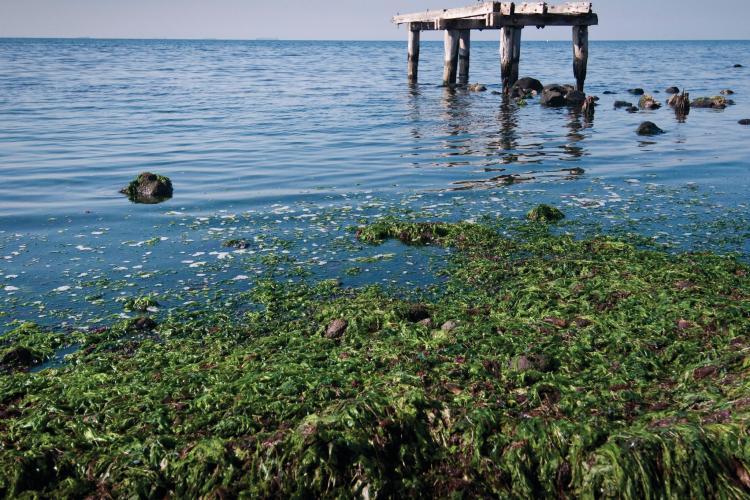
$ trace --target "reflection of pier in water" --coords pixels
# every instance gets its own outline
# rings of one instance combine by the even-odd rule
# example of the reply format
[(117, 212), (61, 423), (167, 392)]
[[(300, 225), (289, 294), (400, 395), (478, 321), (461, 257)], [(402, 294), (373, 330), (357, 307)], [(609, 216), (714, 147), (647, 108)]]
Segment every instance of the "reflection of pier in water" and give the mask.
[[(524, 182), (559, 180), (573, 180), (585, 172), (576, 166), (545, 169), (538, 166), (552, 162), (576, 162), (588, 154), (584, 145), (586, 137), (585, 131), (593, 125), (593, 118), (588, 118), (578, 110), (544, 110), (550, 118), (545, 124), (560, 123), (558, 138), (563, 139), (562, 144), (555, 137), (545, 138), (552, 130), (539, 134), (524, 131), (524, 119), (533, 120), (522, 113), (524, 106), (505, 96), (499, 100), (499, 107), (489, 115), (480, 103), (485, 104), (484, 98), (479, 102), (476, 94), (465, 90), (444, 88), (440, 108), (438, 129), (434, 132), (443, 136), (439, 143), (441, 151), (437, 152), (416, 144), (411, 156), (424, 159), (425, 155), (432, 154), (431, 164), (436, 167), (451, 168), (470, 167), (472, 174), (481, 174), (481, 178), (454, 181), (452, 189), (485, 189), (511, 185)], [(426, 134), (422, 132), (423, 125), (420, 120), (419, 102), (422, 98), (415, 84), (410, 91), (411, 109), (409, 117), (415, 120), (411, 135), (419, 144)]]

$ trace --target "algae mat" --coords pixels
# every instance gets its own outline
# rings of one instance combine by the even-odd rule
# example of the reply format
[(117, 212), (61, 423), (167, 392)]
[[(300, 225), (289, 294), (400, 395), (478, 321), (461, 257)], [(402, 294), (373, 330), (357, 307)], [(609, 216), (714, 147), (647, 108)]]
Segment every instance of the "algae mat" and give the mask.
[[(596, 236), (578, 240), (537, 222), (429, 223), (387, 218), (360, 229), (351, 237), (375, 245), (385, 240), (451, 249), (442, 280), (421, 295), (373, 287), (346, 289), (335, 281), (292, 285), (268, 278), (232, 300), (245, 305), (243, 314), (216, 302), (154, 322), (132, 320), (89, 332), (52, 332), (26, 323), (2, 339), (3, 373), (0, 377), (0, 493), (6, 496), (227, 497), (316, 496), (385, 498), (411, 496), (636, 498), (699, 497), (742, 498), (750, 493), (750, 386), (747, 375), (750, 364), (750, 283), (747, 266), (736, 258), (704, 253), (671, 254), (638, 240)], [(78, 348), (61, 366), (31, 373), (22, 366), (47, 360), (72, 345)]]

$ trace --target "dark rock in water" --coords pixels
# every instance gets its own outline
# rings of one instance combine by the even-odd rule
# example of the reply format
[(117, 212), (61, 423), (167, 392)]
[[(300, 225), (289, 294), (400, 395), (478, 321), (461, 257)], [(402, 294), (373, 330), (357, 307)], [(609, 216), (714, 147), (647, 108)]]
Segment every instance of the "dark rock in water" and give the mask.
[(327, 327), (324, 336), (329, 339), (336, 339), (342, 337), (348, 326), (348, 322), (344, 319), (337, 318), (333, 320)]
[(649, 95), (643, 95), (639, 101), (639, 105), (640, 109), (653, 110), (661, 108), (661, 104), (656, 101), (656, 99)]
[(250, 248), (251, 244), (249, 241), (242, 239), (228, 239), (230, 240), (225, 240), (222, 244), (223, 247), (238, 249), (245, 249)]
[(509, 370), (517, 372), (523, 372), (532, 370), (542, 372), (546, 372), (551, 369), (552, 365), (546, 356), (538, 354), (534, 354), (530, 355), (524, 355), (515, 357), (509, 361)]
[(155, 204), (166, 200), (173, 196), (173, 189), (171, 181), (169, 178), (148, 172), (143, 172), (127, 186), (120, 191), (122, 194), (126, 194), (131, 201), (138, 203)]
[(636, 95), (642, 95), (645, 93), (644, 89), (640, 88), (635, 88), (634, 89), (630, 89), (627, 91), (631, 94)]
[(544, 87), (540, 81), (529, 77), (525, 77), (518, 80), (513, 86), (513, 87), (521, 90), (525, 92), (534, 91), (538, 93), (543, 91)]
[(554, 90), (546, 90), (542, 93), (540, 101), (543, 106), (554, 107), (562, 107), (566, 105), (566, 100), (564, 94), (558, 91)]
[(503, 93), (499, 91), (495, 90), (494, 90), (490, 93), (493, 95), (503, 95)]
[(750, 125), (750, 119), (742, 119), (737, 122), (741, 125)]
[(723, 89), (725, 90), (721, 90), (720, 93), (722, 95), (733, 95), (735, 92), (733, 90), (729, 89)]
[(603, 95), (612, 95), (616, 94), (616, 92), (610, 91), (608, 90), (603, 92)]
[(547, 92), (551, 91), (558, 92), (564, 95), (565, 94), (567, 93), (567, 89), (565, 86), (558, 84), (549, 84), (545, 86), (544, 86), (542, 91)]
[(680, 89), (677, 87), (672, 86), (672, 87), (667, 88), (665, 92), (669, 94), (676, 94), (680, 93)]
[(550, 222), (557, 222), (565, 218), (565, 215), (557, 208), (544, 204), (540, 204), (527, 213), (527, 219), (531, 221), (547, 223)]
[(577, 107), (582, 106), (586, 99), (586, 94), (582, 92), (575, 90), (570, 90), (565, 96), (566, 105), (572, 107)]
[(629, 102), (623, 101), (618, 101), (620, 100), (616, 101), (615, 100), (614, 107), (616, 109), (633, 107), (633, 104)]
[(638, 108), (634, 106), (631, 106), (627, 108), (626, 111), (630, 113), (636, 113), (640, 110)]
[(40, 362), (42, 360), (29, 349), (25, 347), (20, 346), (12, 349), (5, 353), (0, 361), (0, 365), (3, 365), (7, 367), (20, 368), (28, 368)]
[(657, 126), (657, 125), (649, 121), (647, 121), (638, 126), (637, 134), (643, 136), (648, 136), (657, 135), (665, 132)]
[(743, 68), (743, 65), (741, 64), (736, 64), (732, 67), (737, 68)]
[(472, 92), (483, 92), (487, 90), (487, 87), (481, 84), (478, 83), (467, 85), (467, 89)]
[(156, 328), (157, 324), (154, 320), (148, 317), (141, 317), (134, 319), (131, 323), (132, 328), (138, 331), (150, 331)]
[(700, 97), (695, 99), (691, 102), (691, 106), (695, 108), (701, 108), (724, 109), (728, 104), (728, 100), (721, 96), (715, 96), (713, 97)]
[(575, 167), (571, 169), (562, 169), (568, 171), (570, 175), (582, 175), (586, 172), (585, 171), (583, 168), (577, 167)]

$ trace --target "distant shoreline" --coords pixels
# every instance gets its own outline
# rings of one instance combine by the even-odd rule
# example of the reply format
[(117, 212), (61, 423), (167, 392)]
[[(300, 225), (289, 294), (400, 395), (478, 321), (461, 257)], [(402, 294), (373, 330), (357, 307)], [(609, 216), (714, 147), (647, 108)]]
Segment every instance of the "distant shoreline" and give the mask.
[[(270, 37), (263, 37), (242, 39), (226, 38), (138, 38), (104, 37), (43, 36), (19, 36), (17, 37), (0, 37), (0, 41), (29, 40), (104, 41), (205, 41), (228, 42), (256, 42), (261, 41), (266, 42), (270, 41), (275, 42), (353, 42), (360, 43), (364, 42), (371, 43), (404, 42), (400, 39), (386, 39), (382, 40), (372, 39), (355, 40), (337, 39), (285, 39)], [(678, 43), (691, 42), (750, 42), (750, 39), (631, 39), (592, 39), (592, 43), (611, 43), (632, 42), (636, 43), (653, 42)], [(569, 42), (568, 38), (544, 40), (525, 40), (525, 42), (539, 43), (560, 42)], [(494, 40), (477, 40), (476, 43), (494, 43)], [(424, 40), (428, 43), (444, 43), (440, 40)]]

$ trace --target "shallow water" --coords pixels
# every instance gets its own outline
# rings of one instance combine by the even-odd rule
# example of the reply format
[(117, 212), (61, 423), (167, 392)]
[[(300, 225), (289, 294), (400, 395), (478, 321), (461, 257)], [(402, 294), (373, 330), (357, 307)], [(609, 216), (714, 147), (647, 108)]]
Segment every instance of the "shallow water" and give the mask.
[[(28, 40), (0, 40), (0, 216), (0, 322), (35, 319), (49, 324), (85, 327), (124, 313), (118, 298), (154, 293), (171, 306), (229, 288), (245, 289), (270, 269), (292, 279), (310, 268), (322, 276), (340, 277), (348, 284), (379, 282), (419, 286), (430, 252), (394, 247), (363, 248), (353, 243), (348, 227), (391, 210), (416, 210), (428, 217), (475, 218), (485, 214), (517, 217), (542, 200), (562, 207), (572, 220), (601, 222), (606, 228), (634, 231), (681, 248), (747, 252), (750, 173), (750, 130), (736, 122), (750, 116), (750, 42), (593, 42), (586, 91), (601, 97), (593, 123), (567, 110), (544, 109), (532, 100), (525, 107), (507, 103), (489, 91), (499, 89), (497, 43), (474, 42), (471, 79), (489, 85), (488, 93), (451, 92), (440, 87), (442, 44), (423, 42), (419, 86), (411, 88), (405, 83), (405, 43), (386, 42), (296, 42)], [(694, 109), (685, 123), (679, 123), (669, 108), (632, 114), (612, 109), (615, 99), (638, 103), (625, 89), (641, 86), (664, 102), (665, 87), (685, 87), (694, 98), (732, 88), (736, 105), (720, 111)], [(521, 72), (551, 84), (572, 81), (572, 56), (569, 42), (528, 42), (523, 45)], [(160, 205), (134, 205), (116, 191), (144, 169), (172, 177), (176, 197)], [(653, 120), (668, 133), (645, 141), (633, 132), (642, 120)], [(228, 236), (253, 239), (251, 250), (236, 253), (220, 246)], [(518, 174), (529, 181), (508, 187), (482, 182), (502, 174)], [(584, 175), (570, 177), (564, 169), (584, 168)]]

